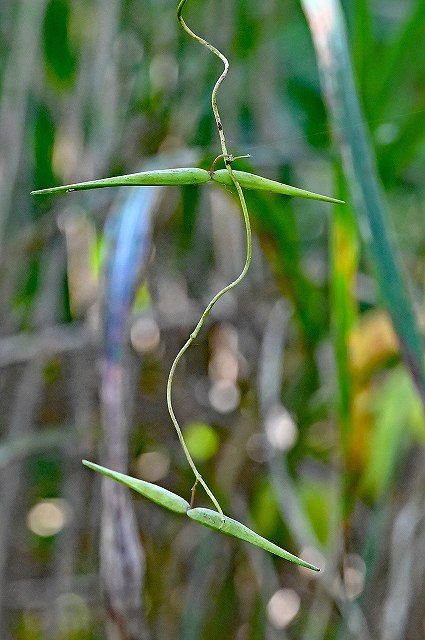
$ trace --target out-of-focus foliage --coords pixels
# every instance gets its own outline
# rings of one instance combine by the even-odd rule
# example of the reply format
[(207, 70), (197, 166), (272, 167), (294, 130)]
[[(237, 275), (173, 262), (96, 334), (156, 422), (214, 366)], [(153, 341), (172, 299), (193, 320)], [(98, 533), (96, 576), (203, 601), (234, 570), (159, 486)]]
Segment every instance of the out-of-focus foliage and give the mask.
[[(344, 207), (256, 192), (246, 192), (255, 234), (253, 267), (243, 285), (220, 303), (176, 374), (174, 404), (203, 473), (227, 513), (283, 547), (324, 568), (319, 577), (218, 535), (132, 496), (146, 562), (143, 594), (147, 636), (158, 638), (255, 640), (261, 638), (406, 640), (423, 636), (422, 594), (425, 584), (423, 508), (425, 424), (422, 407), (407, 367), (403, 364), (374, 265), (358, 230), (358, 211), (330, 133), (311, 36), (299, 3), (289, 0), (188, 0), (187, 22), (226, 53), (232, 66), (218, 99), (230, 152), (253, 156), (236, 167), (348, 201)], [(243, 227), (233, 196), (217, 186), (164, 188), (148, 211), (142, 191), (107, 190), (34, 198), (28, 194), (33, 189), (176, 165), (209, 167), (220, 150), (210, 107), (211, 87), (221, 70), (221, 64), (178, 30), (173, 0), (21, 0), (0, 3), (0, 390), (2, 399), (0, 461), (0, 638), (97, 640), (105, 637), (103, 607), (98, 587), (100, 494), (97, 477), (81, 466), (81, 458), (97, 459), (103, 429), (98, 389), (107, 291), (104, 278), (115, 269), (124, 292), (140, 266), (130, 261), (140, 248), (121, 224), (125, 212), (141, 210), (152, 220), (153, 240), (125, 334), (126, 425), (129, 429), (129, 473), (190, 499), (192, 481), (166, 411), (165, 388), (169, 366), (212, 295), (238, 273), (244, 261)], [(394, 243), (418, 326), (423, 327), (423, 285), (425, 273), (424, 173), (425, 155), (425, 9), (419, 0), (394, 1), (346, 0), (342, 4), (358, 94), (383, 187), (386, 207), (385, 228)], [(199, 490), (195, 506), (211, 506)]]

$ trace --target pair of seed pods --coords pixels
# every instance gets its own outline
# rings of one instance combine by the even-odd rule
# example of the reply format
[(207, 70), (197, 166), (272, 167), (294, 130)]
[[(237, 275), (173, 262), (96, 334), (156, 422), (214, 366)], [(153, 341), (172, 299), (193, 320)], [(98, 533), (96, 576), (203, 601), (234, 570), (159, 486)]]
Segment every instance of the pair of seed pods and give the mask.
[[(193, 520), (209, 528), (247, 542), (303, 567), (318, 571), (320, 570), (316, 567), (267, 540), (241, 523), (216, 511), (204, 508), (193, 508), (185, 499), (159, 486), (106, 468), (88, 461), (82, 461), (85, 466), (119, 482), (136, 491), (153, 502), (173, 512), (186, 515)], [(54, 194), (107, 187), (128, 186), (160, 186), (199, 185), (213, 182), (232, 188), (234, 184), (227, 170), (207, 171), (200, 168), (176, 168), (164, 170), (150, 171), (33, 191), (32, 194)], [(274, 181), (245, 171), (232, 170), (233, 176), (242, 188), (262, 190), (280, 194), (317, 200), (333, 203), (341, 203), (339, 200)]]

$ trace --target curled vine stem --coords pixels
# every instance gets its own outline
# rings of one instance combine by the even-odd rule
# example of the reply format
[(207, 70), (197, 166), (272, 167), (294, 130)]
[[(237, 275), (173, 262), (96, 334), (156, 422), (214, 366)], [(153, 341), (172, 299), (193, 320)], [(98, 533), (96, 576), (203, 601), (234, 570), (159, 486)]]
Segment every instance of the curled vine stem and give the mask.
[(218, 501), (199, 472), (193, 460), (187, 447), (180, 427), (174, 412), (172, 402), (172, 388), (175, 371), (180, 360), (186, 351), (196, 338), (203, 326), (212, 308), (221, 297), (240, 283), (245, 276), (250, 266), (252, 253), (252, 241), (250, 221), (246, 203), (242, 189), (232, 170), (231, 163), (234, 158), (227, 151), (225, 135), (217, 104), (217, 94), (221, 84), (228, 74), (229, 63), (226, 57), (214, 46), (193, 32), (187, 25), (182, 17), (182, 13), (186, 0), (181, 0), (177, 9), (177, 18), (183, 29), (194, 39), (218, 57), (223, 63), (224, 69), (213, 87), (211, 98), (212, 108), (220, 140), (222, 152), (214, 162), (210, 170), (213, 174), (216, 161), (220, 158), (224, 159), (226, 168), (237, 192), (242, 210), (246, 233), (246, 258), (244, 266), (239, 276), (216, 294), (206, 307), (197, 325), (184, 345), (177, 355), (170, 370), (167, 385), (167, 405), (170, 416), (189, 464), (196, 478), (195, 484), (192, 490), (192, 503), (194, 498), (194, 493), (198, 482), (204, 489), (220, 515), (223, 525), (225, 521), (224, 513)]

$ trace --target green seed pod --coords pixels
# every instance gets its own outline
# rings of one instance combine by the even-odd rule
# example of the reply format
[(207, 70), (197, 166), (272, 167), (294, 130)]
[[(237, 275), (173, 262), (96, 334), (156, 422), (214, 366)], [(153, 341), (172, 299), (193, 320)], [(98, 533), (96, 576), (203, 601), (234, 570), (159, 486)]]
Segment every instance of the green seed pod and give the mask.
[(53, 194), (109, 187), (130, 186), (160, 186), (193, 185), (206, 183), (211, 180), (209, 172), (203, 169), (197, 168), (176, 168), (173, 169), (149, 171), (85, 182), (32, 191), (31, 194), (35, 195), (40, 194)]
[[(68, 192), (109, 187), (134, 186), (169, 186), (205, 184), (209, 182), (215, 182), (227, 186), (234, 186), (227, 169), (218, 170), (211, 174), (203, 169), (193, 167), (191, 168), (180, 168), (142, 172), (97, 180), (48, 188), (31, 192), (32, 195), (43, 194), (56, 194)], [(334, 203), (341, 203), (342, 201), (271, 180), (248, 172), (234, 170), (233, 174), (242, 188), (263, 190), (280, 194), (317, 200)]]
[(195, 521), (205, 526), (230, 536), (232, 536), (250, 543), (278, 556), (296, 564), (316, 571), (320, 571), (320, 569), (303, 560), (274, 544), (253, 531), (241, 523), (233, 519), (225, 516), (224, 524), (219, 513), (210, 509), (202, 508), (196, 508), (187, 510), (187, 515)]
[[(239, 183), (242, 188), (262, 190), (280, 194), (317, 200), (333, 203), (342, 203), (342, 201), (326, 196), (307, 191), (250, 173), (233, 169), (233, 174), (235, 178)], [(213, 181), (228, 186), (234, 186), (227, 169), (222, 169), (214, 172), (211, 177)]]
[(123, 484), (128, 487), (134, 490), (153, 502), (173, 512), (184, 514), (190, 507), (189, 503), (181, 497), (159, 486), (109, 469), (85, 460), (82, 460), (83, 464), (87, 467)]

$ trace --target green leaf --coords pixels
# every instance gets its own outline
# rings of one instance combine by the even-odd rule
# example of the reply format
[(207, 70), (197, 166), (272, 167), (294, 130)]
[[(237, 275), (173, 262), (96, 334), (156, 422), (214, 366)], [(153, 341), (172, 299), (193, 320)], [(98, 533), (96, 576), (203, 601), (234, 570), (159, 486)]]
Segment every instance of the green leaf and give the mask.
[(193, 520), (209, 528), (250, 543), (251, 544), (296, 564), (316, 571), (320, 571), (320, 569), (301, 559), (269, 541), (253, 531), (241, 523), (225, 515), (225, 521), (223, 522), (219, 513), (210, 509), (202, 508), (195, 508), (187, 510), (187, 515)]
[[(243, 188), (250, 189), (261, 190), (280, 194), (317, 200), (334, 203), (342, 203), (342, 201), (326, 196), (307, 191), (253, 174), (243, 171), (233, 170), (233, 174), (236, 179)], [(214, 172), (212, 176), (212, 180), (221, 184), (228, 186), (234, 186), (227, 169), (222, 169)]]
[(176, 513), (186, 513), (190, 506), (188, 502), (181, 497), (157, 485), (116, 472), (104, 467), (85, 460), (82, 460), (83, 464), (87, 467), (123, 484), (139, 493), (153, 502), (167, 509)]

